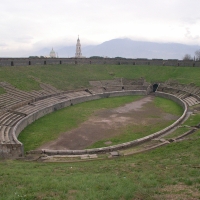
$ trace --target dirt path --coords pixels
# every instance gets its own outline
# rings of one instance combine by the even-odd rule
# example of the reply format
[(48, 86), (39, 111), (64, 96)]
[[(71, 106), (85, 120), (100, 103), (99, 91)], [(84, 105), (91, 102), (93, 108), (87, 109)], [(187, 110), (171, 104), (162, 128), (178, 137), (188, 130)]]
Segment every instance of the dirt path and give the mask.
[[(58, 139), (47, 143), (41, 146), (39, 149), (55, 149), (59, 150), (74, 149), (83, 149), (92, 144), (100, 140), (113, 137), (120, 134), (121, 127), (125, 127), (128, 125), (133, 125), (135, 124), (143, 126), (143, 125), (154, 124), (158, 123), (159, 121), (177, 119), (177, 117), (169, 114), (163, 113), (160, 109), (155, 107), (152, 101), (153, 101), (154, 97), (152, 96), (147, 96), (136, 101), (114, 109), (104, 109), (94, 113), (88, 120), (83, 123), (77, 128), (67, 132), (61, 134)], [(109, 141), (106, 143), (109, 144)]]

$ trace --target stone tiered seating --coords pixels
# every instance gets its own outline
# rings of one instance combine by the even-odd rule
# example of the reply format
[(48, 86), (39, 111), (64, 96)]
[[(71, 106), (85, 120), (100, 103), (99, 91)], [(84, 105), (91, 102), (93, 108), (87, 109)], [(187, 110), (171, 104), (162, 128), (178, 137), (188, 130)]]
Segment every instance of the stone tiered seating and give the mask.
[(90, 95), (89, 93), (84, 91), (79, 91), (81, 92), (74, 92), (63, 94), (56, 96), (51, 97), (34, 102), (19, 108), (15, 109), (16, 112), (19, 112), (28, 115), (37, 111), (45, 107), (46, 107), (59, 103), (66, 101), (66, 99), (71, 99), (82, 96), (86, 96)]
[[(123, 92), (127, 94), (132, 94), (133, 91), (137, 93), (133, 93), (138, 95), (138, 92), (143, 95), (147, 94), (146, 92), (150, 85), (142, 78), (133, 80), (121, 79), (110, 80), (96, 81), (91, 81), (90, 83), (94, 88), (90, 89), (75, 91), (62, 91), (55, 88), (47, 84), (40, 83), (42, 90), (37, 91), (25, 92), (18, 89), (6, 83), (0, 83), (0, 86), (4, 87), (7, 93), (0, 96), (0, 108), (4, 108), (3, 112), (0, 115), (0, 144), (16, 144), (20, 145), (20, 142), (16, 140), (15, 132), (18, 135), (23, 128), (36, 119), (42, 116), (46, 113), (49, 113), (60, 108), (78, 103), (89, 100), (94, 99), (105, 97), (108, 95), (113, 95)], [(185, 91), (181, 91), (171, 87), (166, 87), (166, 84), (163, 84), (163, 90), (179, 95), (180, 98), (184, 98), (188, 97), (188, 93)], [(26, 122), (19, 129), (17, 133), (16, 129), (18, 121), (22, 122)], [(191, 97), (187, 102), (196, 102)], [(12, 107), (15, 105), (20, 105), (17, 107)], [(25, 101), (22, 105), (21, 103)]]
[(0, 95), (0, 114), (5, 112), (6, 110), (11, 108), (19, 104), (21, 104), (22, 100), (14, 97), (12, 95), (8, 94), (2, 94), (4, 95)]
[(200, 95), (199, 97), (200, 91), (200, 87), (197, 86), (192, 83), (188, 85), (179, 84), (179, 83), (173, 81), (173, 82), (168, 81), (164, 83), (162, 83), (160, 84), (157, 90), (158, 91), (159, 91), (172, 94), (176, 96), (184, 101), (190, 106), (192, 106), (200, 103)]
[(55, 97), (51, 97), (49, 98), (48, 98), (32, 103), (16, 109), (15, 111), (20, 112), (26, 115), (28, 115), (37, 111), (45, 107), (47, 107), (66, 100), (62, 99), (64, 100)]
[(196, 97), (190, 96), (188, 97), (187, 97), (184, 99), (183, 100), (190, 106), (192, 106), (200, 103), (200, 101), (195, 98)]
[(12, 96), (21, 100), (29, 99), (34, 97), (35, 96), (30, 94), (30, 93), (23, 91), (20, 90), (16, 88), (8, 83), (4, 82), (1, 82), (0, 85), (1, 86), (5, 89), (8, 94), (12, 95)]
[(114, 91), (131, 90), (147, 90), (147, 89), (150, 84), (146, 82), (143, 78), (136, 79), (134, 80), (130, 80), (122, 78), (117, 78), (119, 79), (110, 80), (94, 81), (90, 81), (90, 85), (94, 88), (91, 89), (92, 93), (101, 93)]
[[(49, 96), (54, 96), (63, 92), (64, 91), (58, 90), (52, 86), (51, 86), (48, 84), (41, 83), (40, 85), (42, 88), (42, 90), (36, 91), (26, 92), (18, 89), (8, 83), (4, 82), (0, 82), (0, 86), (4, 88), (6, 90), (6, 94), (0, 95), (0, 112), (1, 114), (4, 110), (12, 108), (13, 106), (16, 107), (22, 106), (23, 102), (25, 103), (23, 104), (27, 104), (27, 102), (31, 102), (36, 100), (34, 99), (39, 99), (48, 97)], [(18, 106), (16, 105), (21, 104)]]
[[(64, 91), (58, 90), (57, 89), (47, 84), (45, 84), (41, 83), (40, 85), (42, 89), (43, 90), (27, 92), (23, 91), (22, 91), (16, 88), (8, 83), (4, 82), (0, 82), (0, 86), (3, 87), (6, 92), (5, 94), (0, 95), (0, 146), (2, 145), (19, 144), (19, 142), (13, 137), (12, 132), (13, 128), (18, 122), (29, 114), (50, 104), (50, 105), (54, 104), (59, 100), (55, 98), (45, 99), (49, 97), (58, 95)], [(37, 98), (38, 100), (42, 99), (46, 100), (44, 102), (40, 101), (37, 102)], [(23, 108), (22, 110), (19, 108)], [(19, 112), (22, 111), (24, 112)]]
[(52, 86), (48, 84), (42, 83), (40, 83), (40, 87), (45, 91), (46, 91), (50, 94), (54, 94), (64, 92), (60, 90), (59, 90)]
[(1, 115), (0, 116), (0, 144), (6, 144), (4, 143), (8, 144), (7, 143), (11, 144), (15, 143), (11, 134), (10, 133), (11, 130), (14, 126), (19, 121), (26, 116), (26, 115), (19, 113), (7, 111), (8, 112), (6, 112)]

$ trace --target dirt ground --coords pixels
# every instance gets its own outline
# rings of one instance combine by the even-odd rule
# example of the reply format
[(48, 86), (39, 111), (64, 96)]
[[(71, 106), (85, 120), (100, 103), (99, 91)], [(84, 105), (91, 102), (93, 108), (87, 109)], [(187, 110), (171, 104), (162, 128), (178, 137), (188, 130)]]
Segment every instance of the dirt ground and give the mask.
[(143, 126), (146, 125), (155, 124), (164, 120), (168, 121), (169, 120), (173, 120), (177, 119), (177, 116), (165, 113), (158, 108), (154, 106), (153, 102), (152, 102), (155, 97), (151, 96), (146, 96), (144, 98), (114, 109), (105, 109), (95, 112), (88, 120), (83, 123), (77, 128), (67, 132), (62, 133), (58, 139), (47, 143), (41, 146), (39, 149), (65, 150), (69, 149), (73, 150), (74, 149), (82, 149), (86, 148), (96, 142), (103, 139), (108, 139), (105, 144), (111, 145), (113, 144), (109, 140), (112, 137), (121, 134), (120, 130), (128, 125), (139, 125)]

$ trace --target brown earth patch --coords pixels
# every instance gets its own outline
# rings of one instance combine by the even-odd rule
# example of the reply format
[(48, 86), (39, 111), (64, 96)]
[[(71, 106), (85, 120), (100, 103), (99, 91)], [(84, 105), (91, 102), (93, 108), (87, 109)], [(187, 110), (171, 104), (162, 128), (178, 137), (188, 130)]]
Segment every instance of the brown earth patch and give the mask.
[(86, 121), (79, 126), (79, 127), (61, 134), (58, 139), (47, 143), (41, 146), (39, 149), (65, 150), (72, 149), (83, 149), (87, 147), (100, 140), (114, 137), (115, 136), (121, 134), (121, 130), (128, 125), (137, 125), (146, 126), (159, 123), (163, 121), (175, 120), (179, 117), (169, 114), (165, 113), (160, 109), (154, 106), (153, 101), (155, 97), (151, 96), (146, 96), (144, 98), (114, 109), (103, 109), (96, 112)]
[(170, 185), (163, 188), (159, 191), (160, 193), (159, 195), (155, 195), (154, 198), (156, 200), (161, 200), (159, 199), (166, 200), (196, 200), (200, 199), (200, 194), (199, 190), (194, 187), (185, 185), (183, 184), (178, 184), (176, 185)]

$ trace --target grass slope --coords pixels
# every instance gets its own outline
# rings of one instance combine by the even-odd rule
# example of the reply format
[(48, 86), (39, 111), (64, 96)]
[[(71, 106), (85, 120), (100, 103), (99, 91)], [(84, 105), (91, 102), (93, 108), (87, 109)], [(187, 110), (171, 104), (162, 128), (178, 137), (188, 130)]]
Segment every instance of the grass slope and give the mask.
[(116, 200), (127, 199), (125, 200), (140, 199), (150, 200), (157, 199), (199, 199), (200, 195), (200, 172), (199, 168), (200, 158), (199, 154), (200, 150), (200, 144), (199, 140), (189, 141), (178, 143), (173, 143), (150, 152), (133, 156), (118, 158), (119, 159), (90, 162), (74, 163), (38, 163), (18, 161), (5, 161), (0, 162), (0, 188), (1, 200), (22, 199), (34, 200), (37, 199), (49, 199), (60, 200), (65, 199), (88, 200), (104, 200), (111, 199)]
[(51, 84), (56, 87), (63, 90), (70, 89), (74, 89), (82, 87), (88, 87), (89, 85), (88, 81), (95, 80), (112, 79), (116, 77), (122, 77), (130, 79), (138, 78), (143, 77), (149, 82), (160, 81), (165, 81), (169, 79), (175, 79), (182, 83), (188, 84), (192, 82), (200, 86), (200, 80), (199, 78), (200, 68), (184, 67), (179, 67), (147, 66), (118, 65), (47, 65), (43, 66), (37, 66), (15, 67), (0, 67), (0, 81), (5, 81), (10, 83), (20, 89), (29, 91), (34, 89), (37, 90), (39, 89), (39, 84), (29, 76), (33, 76), (39, 78), (43, 82)]

